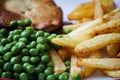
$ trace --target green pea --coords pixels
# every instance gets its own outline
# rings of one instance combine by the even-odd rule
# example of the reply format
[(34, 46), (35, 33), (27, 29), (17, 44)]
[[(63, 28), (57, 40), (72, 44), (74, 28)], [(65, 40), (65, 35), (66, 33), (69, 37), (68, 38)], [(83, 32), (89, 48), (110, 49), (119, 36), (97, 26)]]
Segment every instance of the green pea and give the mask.
[(53, 71), (53, 68), (51, 67), (47, 67), (46, 69)]
[(25, 26), (25, 24), (24, 20), (18, 20), (17, 22), (19, 26)]
[(61, 35), (57, 35), (56, 38), (63, 38), (63, 36)]
[(23, 55), (29, 55), (29, 50), (27, 48), (23, 48), (21, 52)]
[(47, 63), (47, 67), (54, 67), (54, 65), (52, 61), (50, 61)]
[(8, 62), (6, 62), (3, 67), (3, 70), (6, 71), (11, 71), (12, 67), (12, 64)]
[(10, 24), (11, 27), (17, 27), (18, 25), (17, 21), (11, 21)]
[(44, 39), (46, 38), (40, 37), (37, 38), (37, 43), (45, 43), (46, 40)]
[(30, 26), (32, 22), (30, 19), (25, 19), (24, 22), (26, 26)]
[(0, 34), (4, 35), (2, 36), (7, 36), (8, 34), (8, 30), (6, 28), (2, 28), (1, 30), (0, 28)]
[(36, 47), (36, 43), (37, 45), (36, 41), (33, 41), (29, 44), (33, 47)]
[(30, 34), (30, 32), (28, 31), (24, 31), (21, 33), (21, 37), (29, 38)]
[(28, 41), (24, 36), (23, 38), (19, 38), (19, 42), (23, 42), (27, 43)]
[(11, 51), (13, 54), (14, 55), (18, 54), (20, 52), (20, 48), (17, 46), (13, 46), (11, 49)]
[(23, 31), (21, 29), (17, 29), (12, 32), (16, 35), (17, 33), (17, 35), (21, 33)]
[(19, 73), (22, 72), (23, 67), (22, 66), (21, 64), (14, 64), (13, 69), (14, 71)]
[(44, 37), (48, 37), (50, 34), (51, 33), (45, 32), (44, 33)]
[(28, 75), (24, 72), (22, 72), (19, 77), (20, 79), (21, 80), (28, 80)]
[(63, 74), (62, 73), (59, 77), (59, 80), (68, 80), (68, 76)]
[(46, 50), (46, 46), (44, 44), (38, 43), (36, 46), (37, 50), (41, 52), (44, 52), (42, 51)]
[(50, 58), (48, 55), (44, 55), (41, 57), (41, 61), (44, 63), (45, 63), (49, 62)]
[(12, 45), (11, 43), (7, 44), (6, 44), (4, 48), (2, 49), (7, 52), (11, 49)]
[(26, 67), (26, 71), (31, 74), (35, 71), (35, 67), (33, 65), (29, 65)]
[(20, 42), (16, 43), (16, 46), (19, 46), (17, 47), (21, 49), (26, 47), (26, 43), (24, 42)]
[(16, 56), (15, 56), (11, 58), (10, 62), (11, 64), (15, 64), (20, 62), (20, 59)]
[(60, 72), (56, 72), (54, 73), (55, 79), (57, 79), (58, 80), (61, 73)]
[(73, 80), (81, 80), (81, 78), (80, 74), (76, 73), (75, 75), (74, 73)]
[(27, 26), (25, 30), (26, 31), (30, 32), (31, 34), (34, 33), (35, 30), (34, 29), (32, 26)]
[(23, 56), (22, 58), (22, 62), (30, 62), (30, 56)]
[(16, 34), (18, 35), (14, 35), (13, 38), (14, 42), (15, 40), (18, 41), (20, 37), (20, 35)]
[(12, 52), (8, 52), (4, 54), (3, 59), (6, 61), (11, 59), (13, 55)]
[(71, 71), (70, 70), (70, 66), (67, 66), (66, 69), (67, 72)]
[(30, 65), (30, 63), (24, 63), (23, 65), (23, 69), (26, 70), (28, 65)]
[(45, 80), (45, 74), (43, 73), (39, 73), (38, 76), (38, 80)]
[(45, 75), (47, 76), (52, 74), (52, 71), (50, 69), (46, 69), (44, 72)]
[(2, 78), (12, 78), (12, 73), (9, 71), (5, 71), (7, 72), (2, 72), (1, 77)]
[(47, 80), (55, 80), (55, 79), (54, 75), (48, 75), (47, 78)]
[(71, 32), (71, 29), (68, 28), (64, 30), (65, 31), (63, 32), (67, 34)]
[(37, 56), (38, 54), (38, 50), (34, 48), (30, 49), (29, 51), (32, 57), (33, 56)]
[(31, 56), (30, 61), (32, 64), (37, 64), (39, 61), (40, 60), (39, 57), (32, 57)]
[(30, 36), (30, 40), (28, 41), (32, 41), (36, 40), (36, 35), (35, 34), (31, 34)]
[(65, 61), (65, 65), (67, 66), (70, 66), (70, 61)]
[(32, 47), (29, 43), (26, 47), (27, 49), (31, 49)]
[(35, 74), (40, 74), (38, 73), (42, 72), (42, 68), (38, 66), (38, 67), (35, 68)]
[(49, 36), (48, 37), (49, 40), (56, 37), (58, 35), (54, 33), (53, 33)]
[(41, 70), (45, 70), (45, 65), (41, 63), (36, 67), (39, 67), (43, 69)]
[(9, 40), (6, 38), (2, 38), (1, 40), (1, 44), (3, 45), (7, 45), (5, 44), (9, 43)]
[(9, 41), (13, 41), (13, 36), (15, 35), (8, 35), (8, 39)]
[(44, 31), (39, 30), (38, 32), (37, 30), (36, 37), (43, 37), (44, 35)]

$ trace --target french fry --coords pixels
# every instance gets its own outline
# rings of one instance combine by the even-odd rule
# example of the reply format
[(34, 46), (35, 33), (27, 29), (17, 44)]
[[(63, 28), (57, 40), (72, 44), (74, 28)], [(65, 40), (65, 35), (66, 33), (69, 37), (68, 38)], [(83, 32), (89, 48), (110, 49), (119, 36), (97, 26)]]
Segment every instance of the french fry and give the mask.
[(78, 21), (83, 23), (86, 22), (94, 20), (93, 18), (83, 18), (82, 20), (78, 20)]
[(77, 28), (82, 26), (83, 25), (87, 23), (88, 22), (83, 22), (85, 23), (80, 23), (68, 25), (64, 25), (63, 27), (63, 31), (67, 29), (69, 29), (73, 31), (73, 30), (77, 29)]
[[(80, 20), (84, 18), (93, 18), (94, 16), (95, 8), (94, 1), (90, 1), (92, 2), (89, 2), (81, 4), (74, 9), (68, 16), (68, 19), (71, 20)], [(113, 0), (100, 0), (103, 11), (105, 14), (110, 12), (115, 8), (115, 4)], [(86, 13), (87, 13), (87, 14), (86, 15)]]
[(112, 71), (108, 70), (103, 70), (104, 74), (110, 77), (116, 78), (120, 78), (120, 70), (110, 70)]
[[(68, 34), (70, 37), (74, 37), (75, 39), (75, 36), (78, 40), (79, 35), (81, 38), (81, 34), (85, 34), (83, 32), (87, 29), (96, 27), (97, 26), (103, 23), (102, 20), (103, 19), (95, 19), (97, 20), (90, 21), (85, 23), (85, 24), (73, 31)], [(77, 34), (77, 35), (76, 36), (76, 34)]]
[(80, 30), (82, 29), (78, 30), (76, 28), (76, 31), (70, 33), (70, 34), (68, 35), (72, 37), (64, 38), (54, 38), (50, 41), (56, 44), (68, 47), (74, 47), (80, 43), (93, 37), (98, 35), (103, 34), (114, 32), (120, 32), (120, 26), (119, 28), (120, 24), (120, 19), (118, 19), (116, 20), (109, 21), (103, 24), (96, 26), (95, 25), (97, 24), (94, 24), (94, 27), (90, 27), (82, 31)]
[(116, 6), (114, 0), (100, 0), (102, 8), (103, 8), (104, 13), (108, 13), (112, 11)]
[(115, 44), (108, 45), (107, 48), (107, 52), (110, 57), (116, 57), (120, 50), (119, 51), (120, 47), (120, 44), (119, 43), (115, 43)]
[[(76, 7), (76, 9), (69, 14), (68, 17), (69, 20), (79, 20), (83, 18), (90, 18), (94, 16), (94, 2), (88, 2), (86, 3), (80, 4), (80, 5)], [(86, 15), (86, 13), (87, 13), (87, 14)]]
[(65, 65), (58, 54), (57, 53), (54, 49), (52, 50), (50, 50), (49, 53), (53, 62), (54, 66), (54, 71), (57, 72), (64, 72), (66, 70), (66, 66)]
[[(96, 68), (90, 67), (85, 66), (83, 74), (83, 78), (85, 78), (91, 76), (93, 73), (94, 75), (94, 73), (96, 70)], [(101, 55), (101, 51), (97, 51), (93, 52), (90, 56), (89, 59), (96, 58), (102, 58), (104, 56)]]
[(70, 73), (70, 77), (73, 78), (74, 74), (78, 73), (79, 74), (81, 75), (82, 71), (81, 68), (76, 65), (77, 60), (77, 56), (73, 55), (71, 57), (71, 64)]
[(82, 54), (89, 52), (95, 51), (100, 49), (106, 46), (111, 44), (118, 43), (120, 42), (120, 33), (108, 33), (110, 34), (105, 34), (99, 35), (91, 39), (85, 41), (81, 43), (77, 46), (76, 45), (75, 50), (75, 51), (80, 54), (77, 55), (84, 53)]
[(104, 13), (102, 9), (100, 0), (95, 0), (95, 12), (94, 16), (95, 14), (94, 18), (97, 19), (101, 18), (102, 20)]
[[(74, 47), (79, 43), (83, 41), (91, 38), (89, 35), (85, 35), (87, 34), (85, 31), (87, 28), (94, 27), (102, 23), (102, 20), (100, 19), (96, 19), (98, 20), (91, 21), (84, 25), (83, 25), (75, 30), (68, 34), (69, 37), (65, 38), (54, 38), (50, 41), (53, 43), (64, 46), (69, 47)], [(74, 38), (73, 39), (73, 37), (74, 37)], [(81, 37), (82, 37), (82, 38), (81, 39)]]
[(61, 48), (63, 49), (58, 50), (58, 55), (61, 57), (62, 61), (68, 60), (70, 58), (71, 54), (72, 53), (69, 53), (65, 50), (67, 49)]
[(109, 20), (119, 19), (120, 17), (119, 13), (120, 15), (120, 8), (118, 8), (114, 10), (109, 13), (105, 14), (103, 17), (104, 22), (111, 21)]
[(94, 59), (85, 59), (79, 58), (77, 62), (77, 65), (80, 66), (86, 66), (100, 69), (111, 70), (120, 70), (120, 59), (118, 58), (108, 58)]

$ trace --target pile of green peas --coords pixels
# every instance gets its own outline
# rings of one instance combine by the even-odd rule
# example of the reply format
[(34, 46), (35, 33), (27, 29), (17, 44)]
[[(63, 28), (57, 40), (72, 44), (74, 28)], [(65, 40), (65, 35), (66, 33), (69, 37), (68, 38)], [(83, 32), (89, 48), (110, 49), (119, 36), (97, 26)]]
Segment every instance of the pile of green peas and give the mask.
[[(67, 70), (66, 71), (62, 73), (56, 72), (53, 71), (54, 66), (52, 61), (51, 60), (49, 54), (46, 52), (52, 48), (58, 49), (62, 47), (51, 43), (50, 40), (51, 39), (56, 37), (60, 38), (63, 37), (63, 36), (55, 34), (56, 33), (51, 33), (45, 32), (41, 30), (36, 30), (31, 26), (31, 21), (28, 19), (25, 20), (11, 21), (10, 24), (11, 27), (22, 26), (26, 26), (24, 30), (23, 29), (19, 29), (11, 30), (10, 31), (5, 28), (1, 28), (0, 31), (0, 77), (3, 78), (10, 78), (18, 80), (67, 80), (69, 79), (70, 61), (66, 61), (65, 64), (67, 68)], [(73, 80), (77, 80), (79, 79), (75, 79)]]

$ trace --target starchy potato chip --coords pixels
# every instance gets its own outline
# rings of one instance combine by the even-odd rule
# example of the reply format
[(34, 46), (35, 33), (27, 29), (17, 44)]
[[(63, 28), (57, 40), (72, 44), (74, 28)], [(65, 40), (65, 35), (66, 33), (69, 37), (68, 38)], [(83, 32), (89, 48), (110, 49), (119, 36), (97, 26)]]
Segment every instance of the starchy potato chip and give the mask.
[(109, 20), (119, 19), (120, 17), (120, 8), (118, 8), (114, 10), (109, 13), (105, 14), (103, 17), (104, 22), (111, 21)]
[(75, 73), (76, 75), (76, 73), (81, 75), (82, 71), (80, 67), (78, 67), (76, 63), (77, 63), (77, 56), (73, 55), (71, 57), (71, 62), (70, 75), (72, 79)]
[(99, 35), (91, 39), (85, 41), (81, 43), (77, 46), (76, 45), (75, 50), (78, 54), (79, 53), (78, 55), (83, 53), (83, 54), (87, 52), (94, 51), (98, 50), (106, 46), (111, 44), (120, 42), (120, 33), (108, 33), (110, 34), (105, 34)]
[(104, 74), (110, 77), (116, 78), (120, 78), (120, 70), (103, 70)]
[[(83, 76), (84, 78), (88, 77), (92, 75), (93, 75), (96, 70), (96, 68), (86, 66), (84, 67)], [(101, 53), (101, 51), (96, 51), (92, 53), (89, 57), (90, 59), (95, 58), (102, 58), (103, 57)]]
[(77, 65), (80, 66), (86, 66), (100, 69), (111, 70), (120, 70), (120, 59), (118, 58), (108, 58), (94, 59), (85, 59), (79, 58), (77, 62)]
[(106, 22), (107, 23), (100, 24), (100, 21), (98, 26), (97, 20), (96, 23), (94, 20), (93, 23), (90, 24), (90, 22), (88, 26), (88, 24), (84, 25), (85, 26), (90, 28), (83, 28), (85, 27), (78, 28), (74, 31), (73, 31), (67, 35), (71, 36), (72, 37), (62, 38), (54, 38), (50, 41), (56, 44), (68, 47), (74, 47), (83, 41), (87, 40), (91, 38), (100, 34), (102, 34), (114, 32), (120, 32), (120, 26), (119, 28), (120, 24), (120, 19), (116, 19), (118, 20), (114, 20)]
[[(54, 38), (50, 41), (52, 42), (59, 45), (70, 47), (74, 47), (79, 43), (83, 41), (91, 38), (89, 35), (85, 35), (90, 31), (86, 32), (87, 27), (88, 28), (91, 28), (96, 26), (100, 24), (102, 24), (102, 20), (100, 19), (99, 19), (92, 21), (88, 22), (80, 27), (69, 33), (67, 38)], [(74, 37), (74, 38), (73, 39), (73, 37)]]
[(110, 57), (116, 57), (117, 55), (120, 51), (119, 48), (120, 50), (120, 44), (119, 43), (115, 43), (115, 44), (108, 45), (107, 48), (107, 52)]
[(103, 18), (104, 13), (102, 8), (100, 0), (94, 0), (95, 2), (95, 10), (94, 17), (95, 19), (102, 18)]
[(86, 22), (82, 23), (80, 23), (68, 25), (64, 25), (63, 27), (63, 31), (66, 31), (64, 30), (69, 29), (73, 31), (73, 30), (77, 29), (77, 28), (82, 26), (83, 25), (88, 23)]
[(116, 6), (114, 0), (99, 0), (101, 1), (101, 5), (104, 11), (104, 13), (108, 13), (112, 11)]
[(90, 18), (94, 16), (94, 2), (86, 2), (88, 3), (83, 3), (78, 6), (77, 7), (77, 8), (68, 15), (68, 19), (71, 20), (79, 20), (83, 18)]
[(71, 53), (69, 53), (63, 48), (59, 50), (58, 49), (58, 54), (61, 58), (63, 61), (64, 61), (70, 58)]
[[(92, 2), (83, 3), (79, 5), (68, 15), (68, 19), (71, 20), (82, 20), (84, 18), (94, 18), (95, 13), (94, 15), (95, 9), (95, 2), (94, 1), (90, 1)], [(100, 0), (101, 6), (103, 10), (103, 11), (105, 14), (111, 12), (115, 7), (116, 6), (113, 0)], [(86, 13), (87, 13), (87, 14), (86, 15)]]
[(65, 65), (58, 54), (57, 53), (54, 49), (53, 49), (49, 51), (49, 53), (53, 62), (54, 66), (54, 71), (57, 72), (64, 72), (66, 70), (66, 66)]

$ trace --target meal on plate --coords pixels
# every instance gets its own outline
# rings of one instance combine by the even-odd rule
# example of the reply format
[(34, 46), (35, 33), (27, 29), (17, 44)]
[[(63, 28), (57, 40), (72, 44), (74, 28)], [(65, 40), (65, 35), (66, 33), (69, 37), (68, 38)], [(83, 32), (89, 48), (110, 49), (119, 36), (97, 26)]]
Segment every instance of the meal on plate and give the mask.
[(120, 21), (120, 8), (116, 7), (116, 5), (113, 0), (95, 0), (85, 3), (78, 5), (72, 12), (68, 14), (68, 18), (71, 22), (73, 20), (77, 22), (70, 25), (62, 25), (63, 34), (52, 33), (55, 29), (59, 29), (63, 21), (62, 20), (63, 15), (62, 14), (62, 9), (55, 4), (53, 0), (5, 0), (0, 2), (0, 58), (0, 78), (4, 79), (23, 80), (79, 80), (88, 78), (92, 75), (98, 70), (102, 72), (107, 76), (111, 78), (120, 78)]

